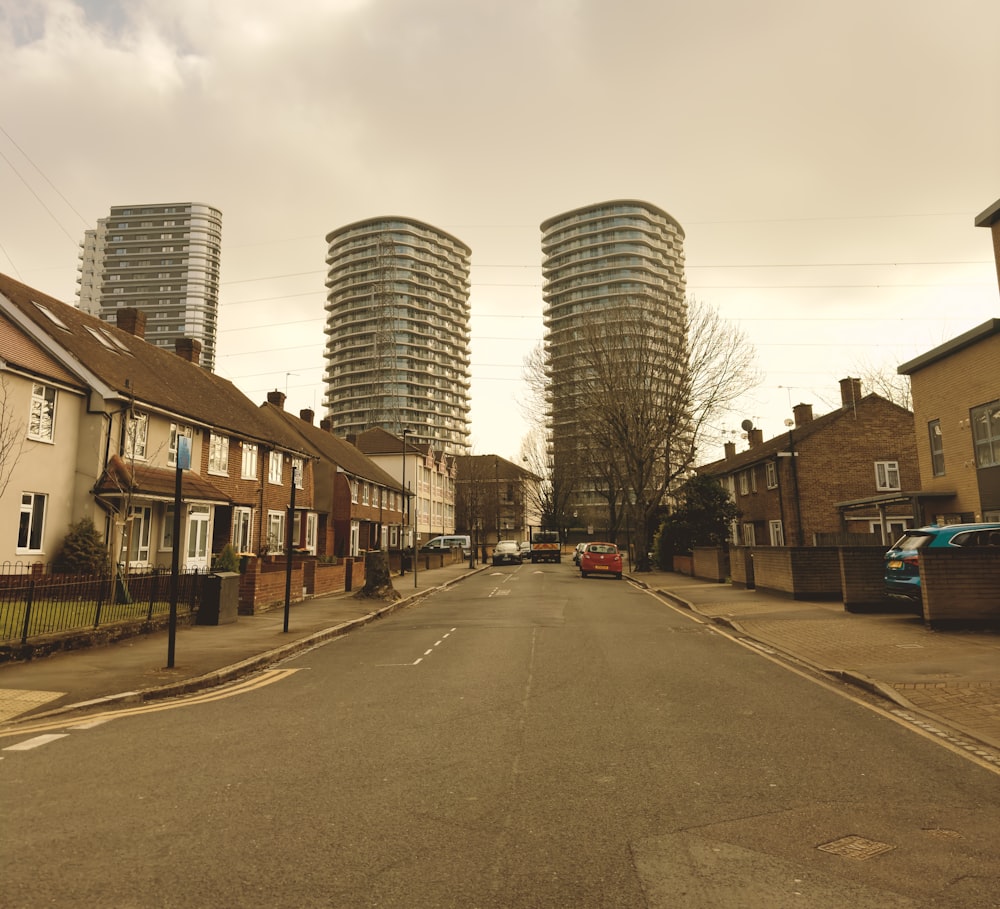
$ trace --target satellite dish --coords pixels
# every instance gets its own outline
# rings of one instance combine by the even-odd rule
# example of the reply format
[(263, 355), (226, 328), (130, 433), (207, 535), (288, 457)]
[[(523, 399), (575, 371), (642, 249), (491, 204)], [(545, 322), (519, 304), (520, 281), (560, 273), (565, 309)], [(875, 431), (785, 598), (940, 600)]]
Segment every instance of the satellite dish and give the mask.
[(744, 419), (741, 424), (741, 428), (746, 432), (751, 432), (754, 428), (753, 422), (749, 419)]

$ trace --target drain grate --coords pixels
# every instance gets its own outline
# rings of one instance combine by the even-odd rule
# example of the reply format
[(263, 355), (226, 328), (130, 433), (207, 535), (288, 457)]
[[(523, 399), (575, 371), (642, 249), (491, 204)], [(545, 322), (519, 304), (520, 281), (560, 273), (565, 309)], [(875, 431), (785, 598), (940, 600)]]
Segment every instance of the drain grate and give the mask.
[(856, 860), (866, 860), (893, 850), (895, 846), (885, 843), (868, 839), (857, 835), (850, 835), (817, 847), (821, 851)]

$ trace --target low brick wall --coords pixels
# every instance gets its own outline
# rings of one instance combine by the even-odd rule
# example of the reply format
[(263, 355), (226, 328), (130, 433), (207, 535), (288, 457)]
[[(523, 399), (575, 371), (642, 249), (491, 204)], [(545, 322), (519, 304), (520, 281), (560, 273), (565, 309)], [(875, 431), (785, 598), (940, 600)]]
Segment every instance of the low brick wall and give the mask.
[(756, 589), (784, 594), (796, 599), (828, 599), (839, 600), (841, 596), (840, 558), (837, 547), (754, 547), (752, 551)]
[(695, 547), (692, 556), (692, 572), (695, 577), (724, 582), (729, 576), (729, 567), (728, 550), (721, 547)]
[(846, 611), (853, 612), (873, 611), (889, 608), (891, 604), (886, 594), (884, 582), (884, 552), (881, 547), (863, 546), (845, 546), (839, 548), (842, 597)]
[(923, 601), (923, 618), (930, 627), (1000, 627), (1000, 549), (985, 547), (977, 548), (923, 549), (920, 555), (920, 571)]
[(672, 558), (672, 570), (677, 573), (689, 576), (693, 575), (693, 556), (675, 555)]
[[(284, 560), (264, 560), (254, 557), (248, 557), (243, 571), (240, 576), (239, 607), (239, 615), (252, 615), (259, 614), (284, 605), (287, 569)], [(291, 583), (291, 602), (300, 602), (303, 598), (304, 579), (302, 561), (293, 559)]]
[(736, 545), (731, 545), (729, 549), (729, 558), (730, 576), (734, 586), (752, 590), (755, 586), (755, 577), (752, 548)]

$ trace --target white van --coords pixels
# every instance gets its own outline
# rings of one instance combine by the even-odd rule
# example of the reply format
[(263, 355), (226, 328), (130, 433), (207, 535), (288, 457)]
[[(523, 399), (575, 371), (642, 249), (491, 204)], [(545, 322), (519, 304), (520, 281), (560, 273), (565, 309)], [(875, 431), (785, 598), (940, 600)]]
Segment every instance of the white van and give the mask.
[(471, 539), (469, 535), (447, 535), (445, 536), (438, 536), (431, 539), (421, 547), (421, 552), (430, 552), (448, 550), (455, 548), (461, 548), (465, 557), (471, 554)]

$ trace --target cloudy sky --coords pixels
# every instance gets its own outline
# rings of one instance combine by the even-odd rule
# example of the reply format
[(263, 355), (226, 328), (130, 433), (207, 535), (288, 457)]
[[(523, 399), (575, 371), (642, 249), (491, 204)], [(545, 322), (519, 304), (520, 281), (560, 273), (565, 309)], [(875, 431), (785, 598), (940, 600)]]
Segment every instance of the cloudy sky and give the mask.
[(713, 306), (754, 342), (764, 378), (721, 429), (735, 431), (749, 417), (771, 437), (800, 400), (822, 413), (839, 404), (838, 379), (868, 370), (888, 369), (1000, 313), (1000, 300), (989, 232), (973, 226), (974, 217), (1000, 198), (1000, 5), (994, 0), (851, 0), (825, 4), (782, 0), (145, 0), (0, 0), (0, 270), (67, 302), (75, 302), (78, 246), (84, 231), (117, 204), (198, 201), (223, 210), (222, 289), (217, 369), (258, 402), (273, 388), (288, 391), (288, 408), (322, 407), (325, 234), (352, 221), (382, 215), (414, 217), (454, 234), (472, 247), (472, 427), (475, 452), (515, 457), (524, 431), (522, 360), (542, 338), (540, 222), (581, 205), (619, 198), (642, 199), (669, 211), (685, 227), (688, 293)]

